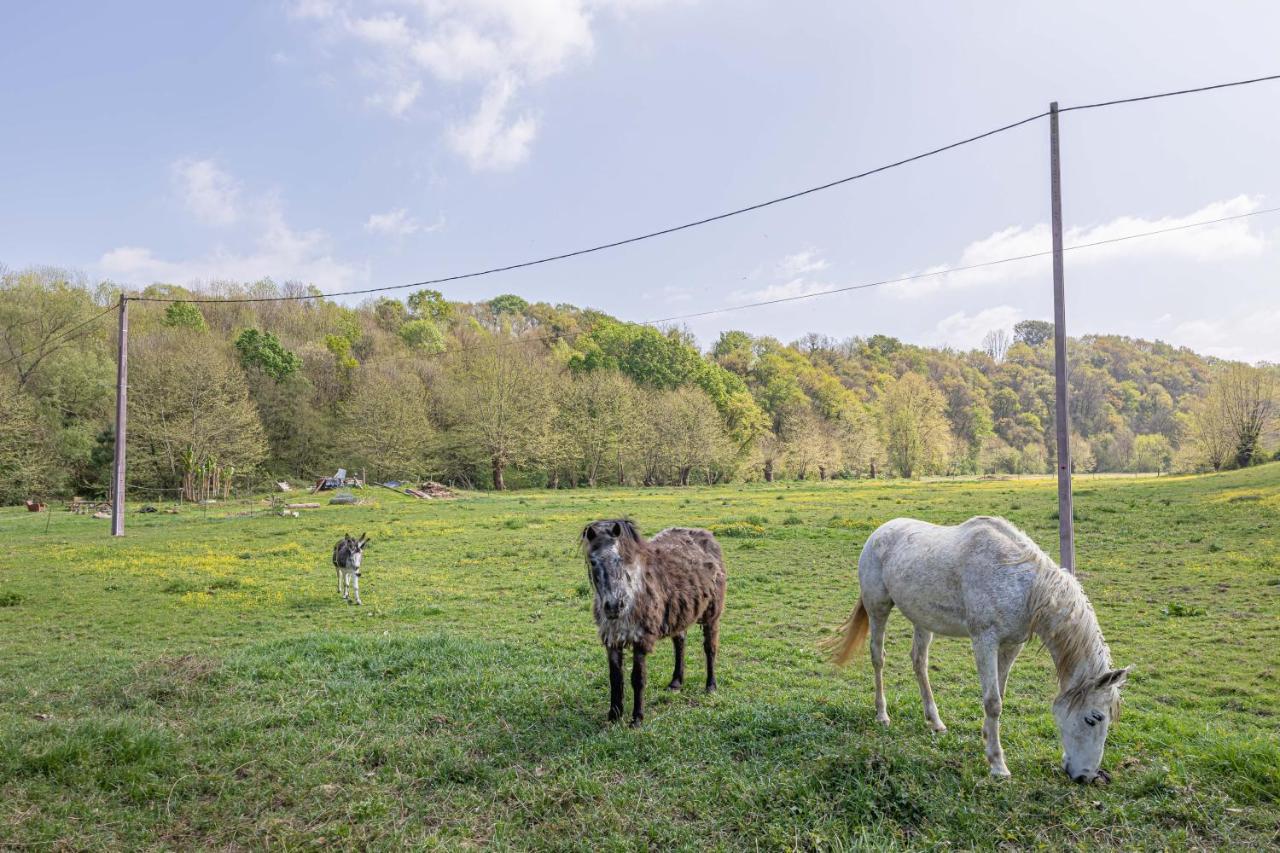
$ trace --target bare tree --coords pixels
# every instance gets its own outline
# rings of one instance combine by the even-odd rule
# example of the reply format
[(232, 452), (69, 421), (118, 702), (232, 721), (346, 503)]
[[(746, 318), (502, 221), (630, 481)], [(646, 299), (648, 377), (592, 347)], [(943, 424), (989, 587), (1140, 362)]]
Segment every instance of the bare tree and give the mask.
[(1221, 407), (1223, 420), (1232, 443), (1233, 462), (1238, 467), (1244, 467), (1252, 463), (1259, 454), (1261, 440), (1272, 426), (1277, 413), (1277, 388), (1276, 377), (1271, 371), (1242, 364), (1230, 364), (1218, 377), (1210, 397)]
[(513, 341), (482, 333), (477, 341), (468, 346), (460, 347), (447, 373), (446, 404), (456, 419), (455, 436), (471, 451), (482, 455), (490, 468), (494, 490), (504, 490), (506, 468), (524, 464), (535, 456), (538, 436), (543, 435), (552, 410), (549, 377), (553, 368), (534, 349), (532, 343)]
[(1013, 341), (1007, 330), (1003, 329), (996, 329), (988, 332), (984, 337), (982, 343), (982, 350), (988, 354), (996, 363), (1002, 363)]

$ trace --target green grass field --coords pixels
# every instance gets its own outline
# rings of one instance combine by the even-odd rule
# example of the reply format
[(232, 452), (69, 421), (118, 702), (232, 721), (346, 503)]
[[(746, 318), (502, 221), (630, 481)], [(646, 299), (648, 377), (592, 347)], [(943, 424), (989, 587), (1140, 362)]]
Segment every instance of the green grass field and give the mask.
[[(890, 621), (887, 673), (892, 728), (875, 725), (867, 660), (836, 674), (816, 649), (855, 602), (858, 549), (877, 524), (902, 514), (950, 524), (979, 513), (1005, 515), (1056, 553), (1056, 497), (1052, 481), (784, 484), (634, 491), (525, 492), (428, 503), (372, 489), (369, 505), (304, 511), (301, 518), (232, 515), (245, 507), (130, 517), (127, 538), (110, 540), (107, 521), (0, 511), (0, 848), (390, 848), (404, 846), (602, 849), (820, 849), (1014, 846), (1255, 847), (1280, 843), (1280, 464), (1212, 477), (1078, 480), (1080, 570), (1118, 664), (1135, 666), (1104, 762), (1116, 778), (1110, 787), (1072, 785), (1058, 770), (1060, 751), (1048, 706), (1055, 689), (1047, 653), (1033, 642), (1012, 671), (1003, 734), (1012, 781), (991, 781), (982, 756), (979, 688), (967, 641), (939, 638), (933, 648), (933, 684), (949, 733), (934, 737), (925, 726), (908, 656), (911, 629), (900, 613)], [(673, 655), (667, 642), (652, 657), (645, 727), (606, 726), (607, 670), (590, 615), (590, 592), (575, 540), (587, 520), (630, 514), (649, 534), (672, 523), (718, 528), (730, 572), (717, 695), (702, 694), (700, 641), (691, 633), (688, 685), (679, 695), (664, 690)], [(328, 556), (338, 535), (370, 533), (359, 609), (340, 602)]]

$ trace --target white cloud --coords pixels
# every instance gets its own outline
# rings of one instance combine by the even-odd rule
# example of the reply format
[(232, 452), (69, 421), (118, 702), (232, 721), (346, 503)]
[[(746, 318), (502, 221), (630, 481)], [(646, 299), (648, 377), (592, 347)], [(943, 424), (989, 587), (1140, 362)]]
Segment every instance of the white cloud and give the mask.
[(510, 105), (517, 85), (512, 78), (499, 78), (489, 86), (477, 110), (468, 120), (449, 129), (450, 146), (466, 159), (469, 165), (476, 171), (508, 169), (524, 161), (528, 156), (529, 148), (537, 133), (537, 121), (527, 114), (516, 117), (510, 115)]
[(377, 81), (377, 92), (366, 97), (366, 103), (400, 118), (410, 114), (419, 99), (425, 78), (479, 92), (481, 99), (468, 118), (451, 123), (447, 133), (451, 146), (476, 170), (509, 169), (527, 159), (538, 125), (528, 110), (518, 109), (514, 99), (531, 85), (561, 73), (576, 62), (589, 60), (594, 53), (593, 14), (603, 9), (622, 15), (637, 9), (655, 7), (665, 0), (431, 0), (401, 3), (390, 13), (383, 4), (358, 0), (300, 0), (292, 6), (293, 16), (319, 23), (320, 38), (326, 45), (348, 40), (361, 50), (360, 66)]
[(426, 226), (410, 215), (406, 209), (400, 208), (380, 214), (371, 214), (363, 228), (370, 233), (398, 237), (402, 237), (417, 233), (427, 233), (439, 230), (444, 227), (444, 218), (440, 217), (436, 222)]
[[(800, 297), (833, 289), (835, 285), (825, 281), (814, 281), (810, 274), (824, 272), (830, 264), (813, 249), (808, 249), (785, 256), (773, 267), (772, 276), (774, 282), (761, 288), (735, 291), (732, 296), (735, 301), (757, 302)], [(754, 272), (750, 278), (757, 277)]]
[(394, 117), (401, 118), (405, 116), (416, 101), (421, 91), (421, 83), (415, 80), (411, 80), (385, 91), (369, 95), (365, 100), (369, 105), (384, 110)]
[(1024, 318), (1020, 310), (1010, 305), (1001, 305), (982, 310), (972, 315), (960, 311), (950, 315), (939, 321), (936, 327), (936, 339), (939, 343), (965, 350), (978, 348), (988, 332), (1002, 329), (1011, 333), (1013, 325)]
[(1229, 319), (1185, 321), (1176, 325), (1169, 334), (1168, 341), (1173, 344), (1188, 347), (1200, 353), (1221, 358), (1253, 362), (1261, 360), (1280, 364), (1280, 347), (1275, 332), (1280, 326), (1280, 310), (1270, 306), (1258, 306), (1256, 310), (1244, 311)]
[[(231, 249), (221, 245), (198, 257), (175, 260), (161, 258), (150, 248), (128, 245), (105, 252), (96, 265), (103, 275), (126, 284), (144, 285), (159, 282), (182, 284), (221, 281), (253, 282), (268, 277), (278, 281), (298, 280), (315, 285), (326, 291), (348, 289), (368, 280), (368, 272), (333, 258), (326, 234), (318, 230), (297, 230), (288, 223), (279, 200), (268, 194), (246, 202), (241, 199), (240, 183), (220, 171), (219, 176), (236, 189), (235, 217), (214, 224), (227, 224), (231, 221), (242, 221), (255, 235), (251, 246), (241, 249)], [(220, 207), (193, 204), (193, 213), (207, 221), (211, 220), (210, 212), (225, 213)]]
[(809, 273), (823, 271), (829, 267), (829, 263), (817, 255), (816, 251), (811, 249), (800, 252), (787, 256), (780, 261), (777, 268), (778, 273), (783, 277), (792, 277), (801, 276)]
[[(910, 299), (934, 294), (942, 290), (981, 286), (1034, 275), (1047, 275), (1051, 267), (1050, 257), (1040, 257), (971, 270), (957, 269), (1051, 250), (1051, 234), (1048, 224), (1040, 223), (1029, 227), (1011, 226), (967, 245), (954, 264), (937, 265), (918, 272), (943, 274), (898, 285), (892, 289), (897, 296)], [(1256, 256), (1266, 248), (1265, 236), (1254, 230), (1250, 220), (1239, 219), (1143, 238), (1112, 243), (1068, 252), (1068, 264), (1092, 264), (1119, 258), (1157, 257), (1200, 262)], [(1252, 212), (1261, 207), (1262, 198), (1243, 195), (1212, 203), (1185, 215), (1151, 219), (1125, 215), (1099, 225), (1069, 227), (1062, 236), (1066, 247), (1078, 246)]]
[(240, 217), (240, 200), (241, 190), (240, 183), (224, 172), (211, 160), (196, 160), (184, 159), (174, 163), (171, 168), (171, 174), (188, 210), (205, 223), (218, 226), (233, 225)]
[(810, 295), (832, 289), (833, 284), (811, 281), (801, 278), (795, 278), (783, 283), (777, 283), (752, 291), (735, 293), (735, 297), (752, 302), (758, 302), (782, 299), (787, 299)]

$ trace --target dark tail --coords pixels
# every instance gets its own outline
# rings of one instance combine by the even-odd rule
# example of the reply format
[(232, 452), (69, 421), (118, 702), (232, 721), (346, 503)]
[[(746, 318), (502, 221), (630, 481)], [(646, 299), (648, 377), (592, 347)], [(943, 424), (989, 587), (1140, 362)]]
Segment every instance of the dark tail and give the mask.
[(840, 629), (841, 633), (823, 642), (821, 648), (832, 653), (832, 661), (837, 666), (844, 666), (862, 646), (869, 632), (869, 618), (860, 596), (856, 607)]

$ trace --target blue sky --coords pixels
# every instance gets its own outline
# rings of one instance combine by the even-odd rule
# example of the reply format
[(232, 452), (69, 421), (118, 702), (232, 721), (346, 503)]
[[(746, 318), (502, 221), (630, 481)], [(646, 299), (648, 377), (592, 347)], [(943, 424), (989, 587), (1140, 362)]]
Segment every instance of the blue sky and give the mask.
[[(295, 2), (5, 4), (1, 9), (0, 262), (11, 268), (48, 263), (131, 284), (270, 278), (312, 281), (326, 291), (408, 282), (565, 251), (693, 219), (849, 174), (1041, 111), (1052, 98), (1066, 105), (1280, 72), (1280, 5), (1268, 2), (985, 3), (657, 0), (299, 0)], [(1043, 121), (932, 159), (760, 212), (601, 254), (444, 288), (450, 298), (473, 301), (504, 292), (595, 307), (632, 320), (653, 319), (1046, 249), (1048, 128)], [(1280, 82), (1063, 116), (1064, 207), (1068, 244), (1280, 205)], [(1068, 256), (1069, 330), (1155, 337), (1220, 356), (1280, 361), (1279, 213)], [(1048, 264), (1029, 261), (997, 269), (698, 319), (687, 324), (705, 346), (727, 327), (791, 340), (811, 330), (837, 337), (886, 333), (919, 343), (975, 347), (987, 330), (1052, 314)]]

